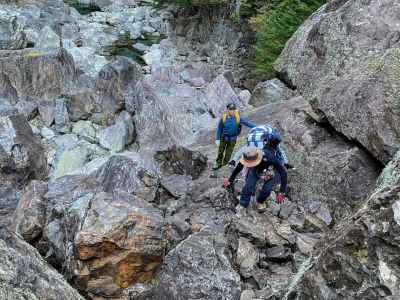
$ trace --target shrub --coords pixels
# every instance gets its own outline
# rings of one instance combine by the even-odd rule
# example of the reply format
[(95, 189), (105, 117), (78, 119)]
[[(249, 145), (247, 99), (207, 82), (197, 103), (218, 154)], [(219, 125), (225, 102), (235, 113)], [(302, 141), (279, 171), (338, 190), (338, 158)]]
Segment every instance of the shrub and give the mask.
[(327, 1), (325, 0), (283, 0), (264, 12), (260, 21), (261, 27), (257, 34), (256, 39), (254, 63), (254, 70), (256, 77), (267, 79), (273, 77), (274, 73), (273, 64), (284, 48), (286, 43), (293, 34), (304, 21), (315, 11)]

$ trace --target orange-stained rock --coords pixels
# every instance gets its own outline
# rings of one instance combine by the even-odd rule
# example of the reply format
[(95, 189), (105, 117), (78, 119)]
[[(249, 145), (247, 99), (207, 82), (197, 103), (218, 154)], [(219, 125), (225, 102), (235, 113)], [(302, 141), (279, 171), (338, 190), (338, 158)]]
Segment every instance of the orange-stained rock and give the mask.
[(126, 193), (108, 193), (102, 192), (94, 195), (85, 219), (80, 230), (76, 235), (74, 241), (77, 254), (77, 276), (76, 281), (80, 281), (85, 291), (110, 296), (118, 296), (123, 289), (135, 283), (145, 283), (152, 279), (155, 269), (161, 264), (166, 244), (164, 233), (164, 221), (161, 211), (155, 208), (147, 202), (139, 198)]
[(192, 224), (191, 229), (193, 233), (198, 232), (201, 230), (202, 226), (203, 225), (199, 224), (195, 223), (196, 224)]

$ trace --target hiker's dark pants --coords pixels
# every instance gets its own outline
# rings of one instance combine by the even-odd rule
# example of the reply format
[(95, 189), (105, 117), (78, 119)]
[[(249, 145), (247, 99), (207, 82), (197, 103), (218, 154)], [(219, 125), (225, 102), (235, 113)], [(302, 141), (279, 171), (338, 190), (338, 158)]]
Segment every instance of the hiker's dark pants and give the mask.
[[(240, 204), (244, 207), (248, 207), (249, 203), (250, 203), (251, 197), (254, 194), (257, 182), (261, 179), (257, 173), (255, 168), (250, 168), (247, 174), (246, 181), (245, 185), (242, 190), (240, 200)], [(265, 181), (256, 199), (258, 203), (264, 203), (271, 193), (273, 187), (275, 182), (274, 178), (272, 178), (266, 181)]]
[(228, 164), (230, 160), (236, 144), (236, 139), (229, 141), (224, 141), (226, 140), (222, 137), (220, 141), (220, 143), (218, 151), (218, 156), (216, 162), (219, 167), (223, 166)]

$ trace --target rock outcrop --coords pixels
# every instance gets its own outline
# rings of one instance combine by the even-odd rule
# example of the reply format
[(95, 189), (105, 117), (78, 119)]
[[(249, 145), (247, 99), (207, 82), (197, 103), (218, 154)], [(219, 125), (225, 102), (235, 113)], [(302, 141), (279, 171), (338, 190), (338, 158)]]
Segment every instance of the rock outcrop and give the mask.
[(18, 206), (15, 213), (15, 217), (13, 224), (16, 228), (14, 229), (17, 234), (23, 237), (24, 240), (33, 244), (42, 237), (44, 225), (45, 225), (47, 204), (44, 198), (44, 196), (47, 191), (47, 183), (34, 180), (26, 187), (18, 203)]
[(276, 64), (276, 70), (309, 101), (327, 120), (335, 129), (351, 139), (360, 143), (381, 162), (387, 163), (396, 152), (400, 143), (399, 78), (399, 34), (400, 8), (396, 0), (372, 1), (352, 0), (350, 1), (331, 1), (310, 17), (297, 31), (287, 44)]
[(135, 156), (116, 155), (104, 160), (94, 161), (85, 168), (77, 172), (81, 175), (69, 175), (58, 178), (49, 185), (49, 189), (44, 198), (47, 204), (42, 244), (48, 244), (48, 255), (56, 266), (61, 266), (66, 270), (68, 275), (83, 292), (106, 297), (117, 297), (122, 294), (123, 289), (135, 283), (144, 283), (150, 280), (156, 268), (160, 265), (166, 247), (165, 224), (162, 212), (151, 204), (157, 195), (158, 183), (156, 175), (152, 174), (149, 167), (143, 168), (138, 163)]
[(84, 298), (66, 282), (64, 278), (52, 268), (48, 265), (34, 248), (5, 229), (1, 227), (0, 232), (0, 258), (1, 262), (0, 269), (0, 298), (9, 300), (30, 299), (53, 300), (63, 299), (70, 300), (83, 300)]
[(23, 27), (22, 20), (17, 17), (6, 15), (0, 15), (0, 50), (11, 50), (22, 49), (27, 46), (27, 41), (25, 32), (23, 31)]
[(211, 128), (217, 121), (215, 118), (225, 109), (227, 104), (231, 102), (236, 103), (238, 107), (245, 107), (236, 93), (228, 79), (231, 75), (227, 74), (218, 76), (202, 90), (198, 89), (186, 83), (182, 83), (180, 77), (185, 73), (185, 69), (180, 70), (176, 68), (165, 68), (153, 71), (151, 75), (147, 76), (140, 82), (136, 88), (137, 94), (136, 98), (138, 110), (134, 118), (138, 134), (138, 142), (146, 149), (151, 149), (156, 151), (176, 144), (183, 145), (193, 143), (196, 137), (196, 133), (205, 128)]
[(298, 279), (286, 293), (286, 299), (295, 295), (309, 299), (325, 299), (354, 298), (359, 297), (365, 299), (397, 299), (400, 295), (399, 285), (400, 275), (396, 265), (398, 258), (399, 209), (400, 173), (400, 153), (397, 153), (393, 160), (386, 167), (377, 181), (377, 187), (361, 208), (350, 218), (345, 220), (317, 244), (316, 248), (311, 255), (312, 259), (306, 262), (297, 278)]
[[(95, 112), (105, 119), (101, 121), (104, 123), (113, 118), (114, 114), (124, 108), (126, 102), (131, 102), (130, 100), (133, 96), (133, 90), (136, 84), (142, 77), (141, 67), (136, 63), (125, 57), (121, 57), (116, 60), (104, 66), (97, 77), (95, 85), (96, 96), (95, 105)], [(135, 109), (131, 109), (131, 112), (135, 112)]]
[(0, 96), (8, 99), (14, 103), (21, 97), (28, 96), (38, 99), (50, 99), (68, 91), (76, 79), (76, 71), (73, 59), (69, 53), (63, 49), (32, 49), (13, 51), (0, 51)]
[(279, 102), (287, 100), (295, 96), (295, 92), (285, 86), (285, 84), (278, 79), (273, 79), (257, 84), (253, 92), (249, 101), (249, 104), (254, 105), (252, 106), (258, 107), (267, 104)]
[(198, 233), (194, 234), (180, 244), (165, 257), (163, 266), (156, 277), (161, 282), (150, 295), (155, 299), (217, 299), (221, 298), (226, 299), (238, 299), (240, 295), (240, 277), (231, 266), (229, 254), (228, 244), (223, 234), (216, 234), (210, 229), (205, 228)]
[(22, 177), (41, 179), (45, 178), (47, 174), (47, 166), (43, 147), (40, 140), (34, 135), (30, 126), (23, 115), (16, 114), (15, 115), (11, 115), (0, 117), (0, 140), (2, 167), (3, 170), (14, 171)]
[(40, 140), (33, 134), (32, 130), (24, 116), (15, 111), (3, 112), (3, 116), (0, 116), (0, 176), (1, 180), (0, 189), (1, 193), (0, 210), (1, 219), (0, 224), (5, 227), (12, 225), (13, 221), (13, 215), (23, 188), (28, 181), (34, 179), (45, 179), (47, 176), (47, 165), (44, 150)]

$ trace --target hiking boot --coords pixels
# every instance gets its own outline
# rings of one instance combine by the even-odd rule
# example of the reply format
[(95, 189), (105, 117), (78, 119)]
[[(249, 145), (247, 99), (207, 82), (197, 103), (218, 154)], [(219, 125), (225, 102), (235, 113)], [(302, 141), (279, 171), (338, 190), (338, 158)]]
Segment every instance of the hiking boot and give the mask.
[(245, 217), (247, 214), (247, 208), (246, 208), (239, 204), (236, 208), (236, 217), (239, 218)]
[(261, 213), (266, 211), (267, 207), (265, 202), (263, 203), (257, 203), (256, 206), (258, 212)]

